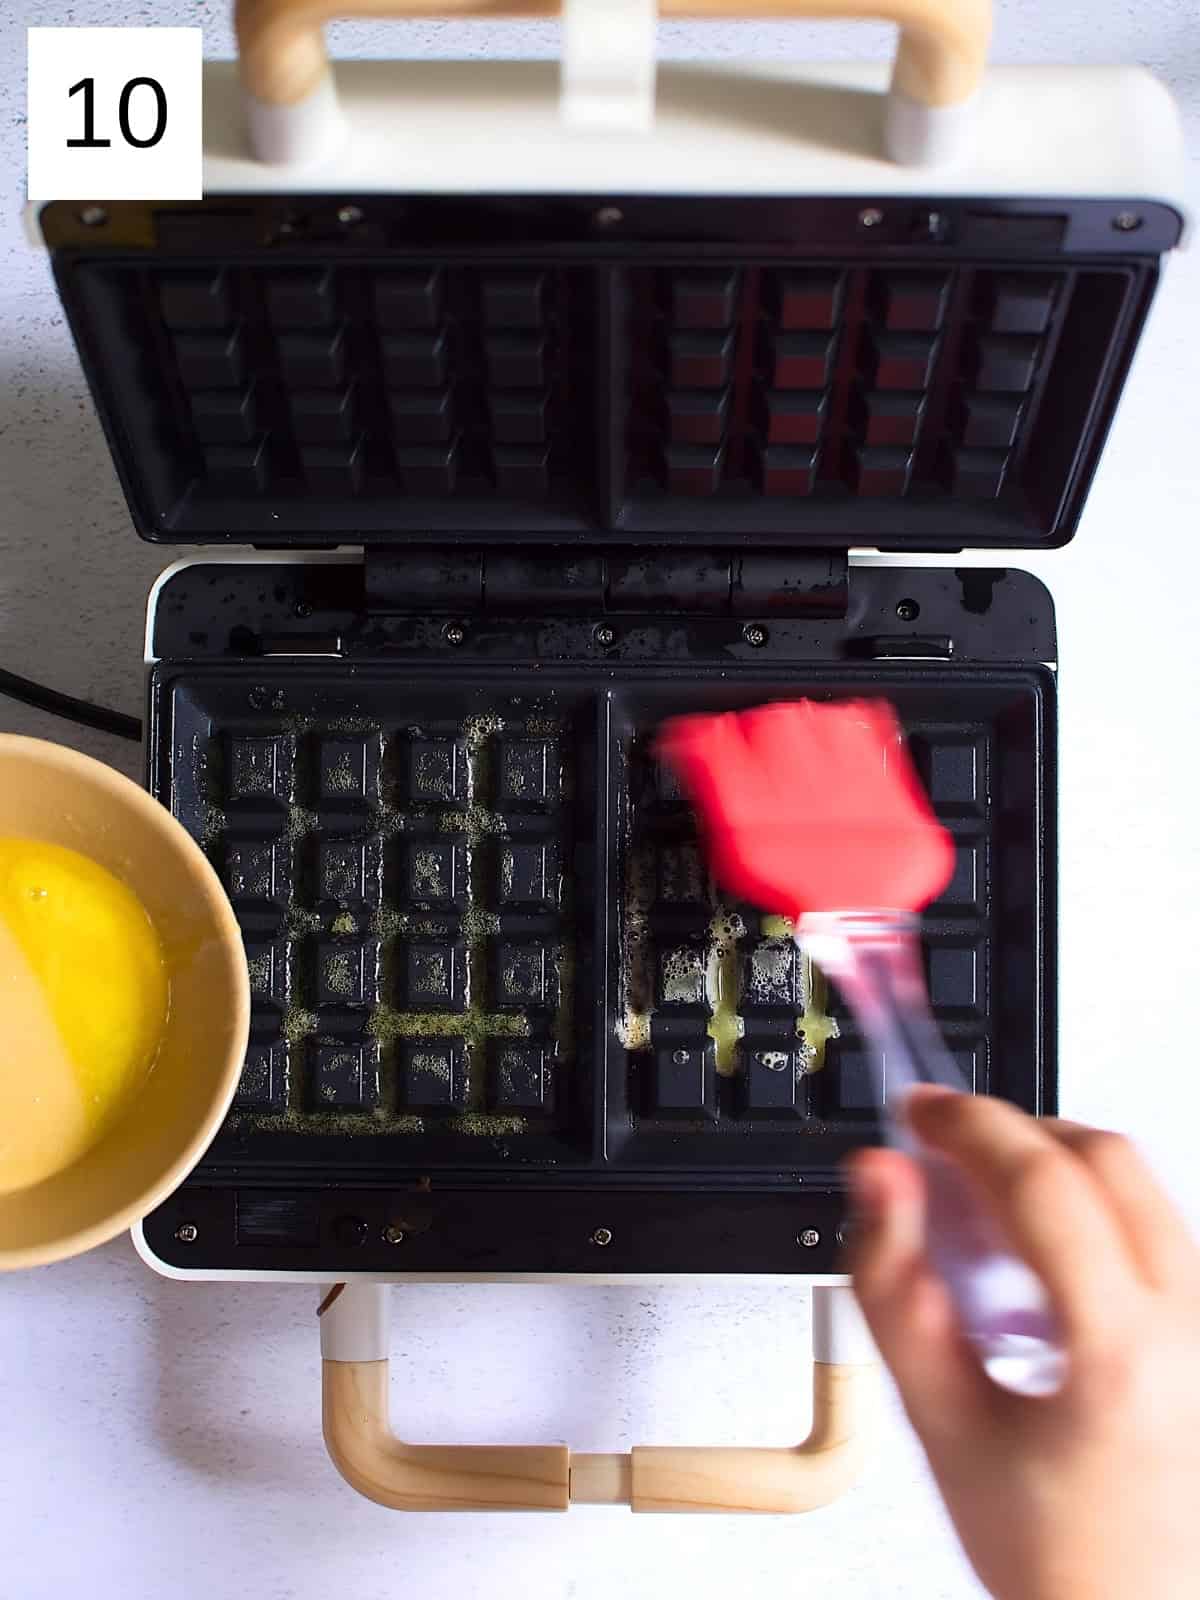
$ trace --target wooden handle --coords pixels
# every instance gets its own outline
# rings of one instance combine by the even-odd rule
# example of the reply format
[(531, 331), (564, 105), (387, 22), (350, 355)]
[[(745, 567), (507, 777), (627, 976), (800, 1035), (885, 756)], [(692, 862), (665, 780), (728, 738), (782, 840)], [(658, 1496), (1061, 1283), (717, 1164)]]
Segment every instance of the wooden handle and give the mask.
[(499, 1447), (411, 1445), (393, 1435), (388, 1414), (387, 1315), (386, 1286), (356, 1283), (323, 1301), (322, 1346), (323, 1427), (329, 1455), (350, 1485), (375, 1502), (399, 1510), (566, 1510), (573, 1503), (629, 1505), (636, 1512), (803, 1512), (825, 1504), (849, 1488), (861, 1467), (875, 1382), (875, 1364), (858, 1359), (864, 1353), (848, 1288), (819, 1288), (818, 1356), (845, 1353), (855, 1360), (813, 1362), (813, 1420), (808, 1438), (796, 1448), (638, 1447), (626, 1454), (571, 1453), (565, 1445)]
[(325, 1360), (323, 1367), (323, 1429), (329, 1455), (346, 1481), (362, 1495), (392, 1509), (408, 1511), (567, 1510), (572, 1503), (629, 1505), (636, 1512), (742, 1512), (799, 1513), (825, 1505), (846, 1491), (858, 1476), (864, 1451), (864, 1414), (875, 1371), (867, 1366), (813, 1365), (813, 1424), (808, 1438), (796, 1448), (637, 1447), (625, 1454), (572, 1453), (565, 1445), (491, 1447), (411, 1445), (393, 1435), (388, 1418), (388, 1361), (344, 1362)]
[[(953, 105), (970, 98), (982, 78), (991, 31), (991, 0), (659, 0), (658, 14), (670, 19), (821, 18), (881, 20), (895, 23), (901, 29), (893, 83), (911, 98), (929, 106)], [(340, 17), (371, 18), (528, 18), (558, 15), (559, 0), (236, 0), (235, 22), (244, 86), (258, 100), (271, 105), (293, 105), (311, 96), (329, 68), (321, 32), (325, 24)]]
[[(337, 118), (336, 101), (322, 34), (323, 24), (338, 17), (430, 17), (486, 19), (551, 16), (559, 13), (559, 0), (236, 0), (236, 24), (243, 86), (248, 99), (252, 142), (260, 159), (281, 162), (311, 159), (321, 139), (329, 148)], [(991, 31), (991, 0), (657, 0), (657, 14), (671, 19), (772, 18), (831, 18), (884, 20), (895, 23), (900, 30), (889, 103), (889, 145), (896, 160), (936, 160), (956, 128), (926, 128), (921, 114), (952, 113), (972, 99), (982, 78)], [(576, 12), (597, 5), (587, 38), (593, 46), (602, 36), (605, 0), (568, 0)], [(289, 122), (288, 112), (308, 108), (305, 135)]]

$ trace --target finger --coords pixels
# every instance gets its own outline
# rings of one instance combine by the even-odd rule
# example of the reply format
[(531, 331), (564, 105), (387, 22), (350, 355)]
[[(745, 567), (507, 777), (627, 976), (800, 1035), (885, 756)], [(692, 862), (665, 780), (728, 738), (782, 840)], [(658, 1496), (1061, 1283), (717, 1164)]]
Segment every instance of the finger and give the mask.
[(883, 1358), (892, 1373), (913, 1426), (926, 1439), (952, 1427), (956, 1429), (990, 1401), (990, 1384), (963, 1338), (950, 1294), (928, 1261), (924, 1248), (924, 1185), (918, 1168), (910, 1159), (895, 1152), (869, 1149), (854, 1156), (849, 1168), (855, 1213), (852, 1253), (852, 1280), (865, 1318)]
[(1119, 1134), (1060, 1119), (1047, 1119), (1041, 1125), (1080, 1161), (1105, 1195), (1124, 1232), (1126, 1244), (1148, 1282), (1160, 1290), (1180, 1281), (1195, 1280), (1200, 1273), (1200, 1252), (1176, 1207), (1131, 1142)]
[(1093, 1179), (1075, 1157), (1032, 1118), (1000, 1100), (963, 1094), (913, 1091), (905, 1107), (916, 1136), (957, 1163), (980, 1190), (1014, 1249), (1039, 1274), (1061, 1317), (1068, 1344), (1076, 1348), (1118, 1337), (1136, 1311), (1136, 1291), (1142, 1275), (1126, 1244), (1123, 1230)]

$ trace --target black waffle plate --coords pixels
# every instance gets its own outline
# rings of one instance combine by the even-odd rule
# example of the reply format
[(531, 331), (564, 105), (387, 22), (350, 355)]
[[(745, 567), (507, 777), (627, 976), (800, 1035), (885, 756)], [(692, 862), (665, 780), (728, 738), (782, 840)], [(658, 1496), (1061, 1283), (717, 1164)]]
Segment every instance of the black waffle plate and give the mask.
[[(956, 877), (925, 923), (927, 968), (934, 1005), (953, 1052), (975, 1087), (1040, 1110), (1048, 1044), (1045, 730), (1053, 695), (1048, 672), (913, 667), (779, 671), (730, 683), (720, 671), (615, 673), (600, 689), (591, 672), (538, 672), (535, 691), (506, 692), (494, 677), (423, 668), (274, 666), (269, 689), (232, 665), (158, 674), (159, 748), (153, 783), (218, 866), (245, 934), (254, 996), (252, 1042), (236, 1105), (196, 1176), (147, 1226), (172, 1232), (199, 1190), (215, 1210), (206, 1247), (220, 1264), (318, 1266), (321, 1246), (365, 1245), (363, 1260), (417, 1270), (466, 1264), (445, 1233), (417, 1236), (400, 1264), (382, 1242), (401, 1196), (461, 1196), (465, 1190), (538, 1192), (552, 1212), (575, 1219), (581, 1196), (656, 1191), (736, 1194), (748, 1188), (833, 1194), (839, 1157), (878, 1136), (863, 1045), (843, 1009), (780, 923), (714, 892), (697, 849), (693, 820), (649, 748), (654, 728), (668, 715), (805, 694), (887, 693), (900, 711), (936, 808), (958, 844)], [(559, 1249), (546, 1220), (517, 1248), (549, 1271)]]
[(808, 257), (794, 249), (696, 255), (644, 248), (623, 259), (546, 251), (480, 263), (478, 254), (308, 254), (289, 263), (273, 251), (171, 259), (62, 257), (58, 279), (141, 533), (153, 538), (278, 543), (394, 542), (439, 529), (459, 539), (534, 542), (592, 535), (618, 541), (773, 540), (780, 543), (926, 549), (1059, 543), (1070, 536), (1156, 277), (1151, 263), (1051, 257), (998, 261), (939, 248), (885, 263), (864, 256)]

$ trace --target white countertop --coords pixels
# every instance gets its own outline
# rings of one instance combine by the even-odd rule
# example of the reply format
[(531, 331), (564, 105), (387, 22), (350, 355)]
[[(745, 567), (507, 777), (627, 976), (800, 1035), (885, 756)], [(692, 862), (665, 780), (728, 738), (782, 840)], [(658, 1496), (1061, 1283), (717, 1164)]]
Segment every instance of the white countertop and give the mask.
[[(617, 1510), (578, 1508), (561, 1517), (397, 1516), (362, 1501), (337, 1479), (320, 1445), (317, 1343), (309, 1289), (178, 1285), (151, 1276), (123, 1239), (83, 1260), (0, 1282), (0, 1588), (6, 1600), (161, 1600), (318, 1600), (493, 1599), (518, 1592), (564, 1600), (800, 1592), (836, 1600), (962, 1600), (980, 1593), (956, 1550), (918, 1454), (893, 1404), (867, 1479), (841, 1503), (803, 1519), (637, 1518)], [(1059, 605), (1061, 679), (1061, 1082), (1065, 1112), (1128, 1130), (1140, 1140), (1195, 1222), (1200, 1223), (1200, 1064), (1194, 1038), (1200, 857), (1195, 799), (1200, 581), (1200, 249), (1171, 263), (1079, 534), (1068, 550), (1025, 562), (1048, 581)], [(622, 1449), (635, 1442), (788, 1442), (805, 1430), (808, 1297), (799, 1287), (702, 1289), (418, 1288), (394, 1292), (393, 1409), (411, 1438), (508, 1442), (565, 1438), (577, 1449)], [(230, 54), (225, 0), (167, 0), (135, 9), (114, 0), (26, 0), (0, 17), (0, 136), (4, 170), (0, 338), (0, 662), (136, 713), (141, 707), (141, 629), (145, 593), (167, 556), (134, 538), (41, 255), (25, 250), (18, 215), (23, 176), (24, 24), (204, 23), (210, 53)], [(1181, 98), (1195, 171), (1200, 150), (1200, 30), (1192, 0), (1001, 2), (995, 58), (1010, 61), (1139, 61), (1160, 72)], [(420, 25), (335, 30), (337, 53), (549, 51), (553, 32), (536, 24), (493, 29)], [(887, 31), (752, 26), (689, 31), (678, 24), (666, 32), (675, 53), (799, 49), (828, 58), (883, 53)], [(0, 728), (76, 742), (74, 730), (0, 701)], [(78, 736), (79, 746), (136, 773), (136, 752), (99, 736)]]

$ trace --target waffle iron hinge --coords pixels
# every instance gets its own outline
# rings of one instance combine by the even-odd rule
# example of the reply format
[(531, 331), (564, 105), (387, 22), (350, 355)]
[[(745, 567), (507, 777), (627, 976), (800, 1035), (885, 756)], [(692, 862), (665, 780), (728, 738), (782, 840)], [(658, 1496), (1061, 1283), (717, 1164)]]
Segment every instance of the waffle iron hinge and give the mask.
[(844, 551), (779, 551), (745, 554), (716, 550), (645, 549), (610, 551), (566, 549), (529, 554), (487, 550), (418, 550), (366, 553), (365, 604), (369, 617), (419, 612), (451, 617), (492, 616), (596, 617), (630, 615), (840, 619), (847, 616), (849, 563)]
[(840, 661), (1043, 664), (1057, 660), (1053, 600), (1037, 577), (1015, 568), (903, 566), (832, 550), (745, 551), (566, 548), (517, 553), (511, 547), (483, 549), (419, 547), (334, 562), (190, 563), (171, 575), (155, 606), (151, 655), (157, 660), (270, 656), (351, 659), (401, 657), (423, 663), (459, 660), (594, 662), (635, 665)]

